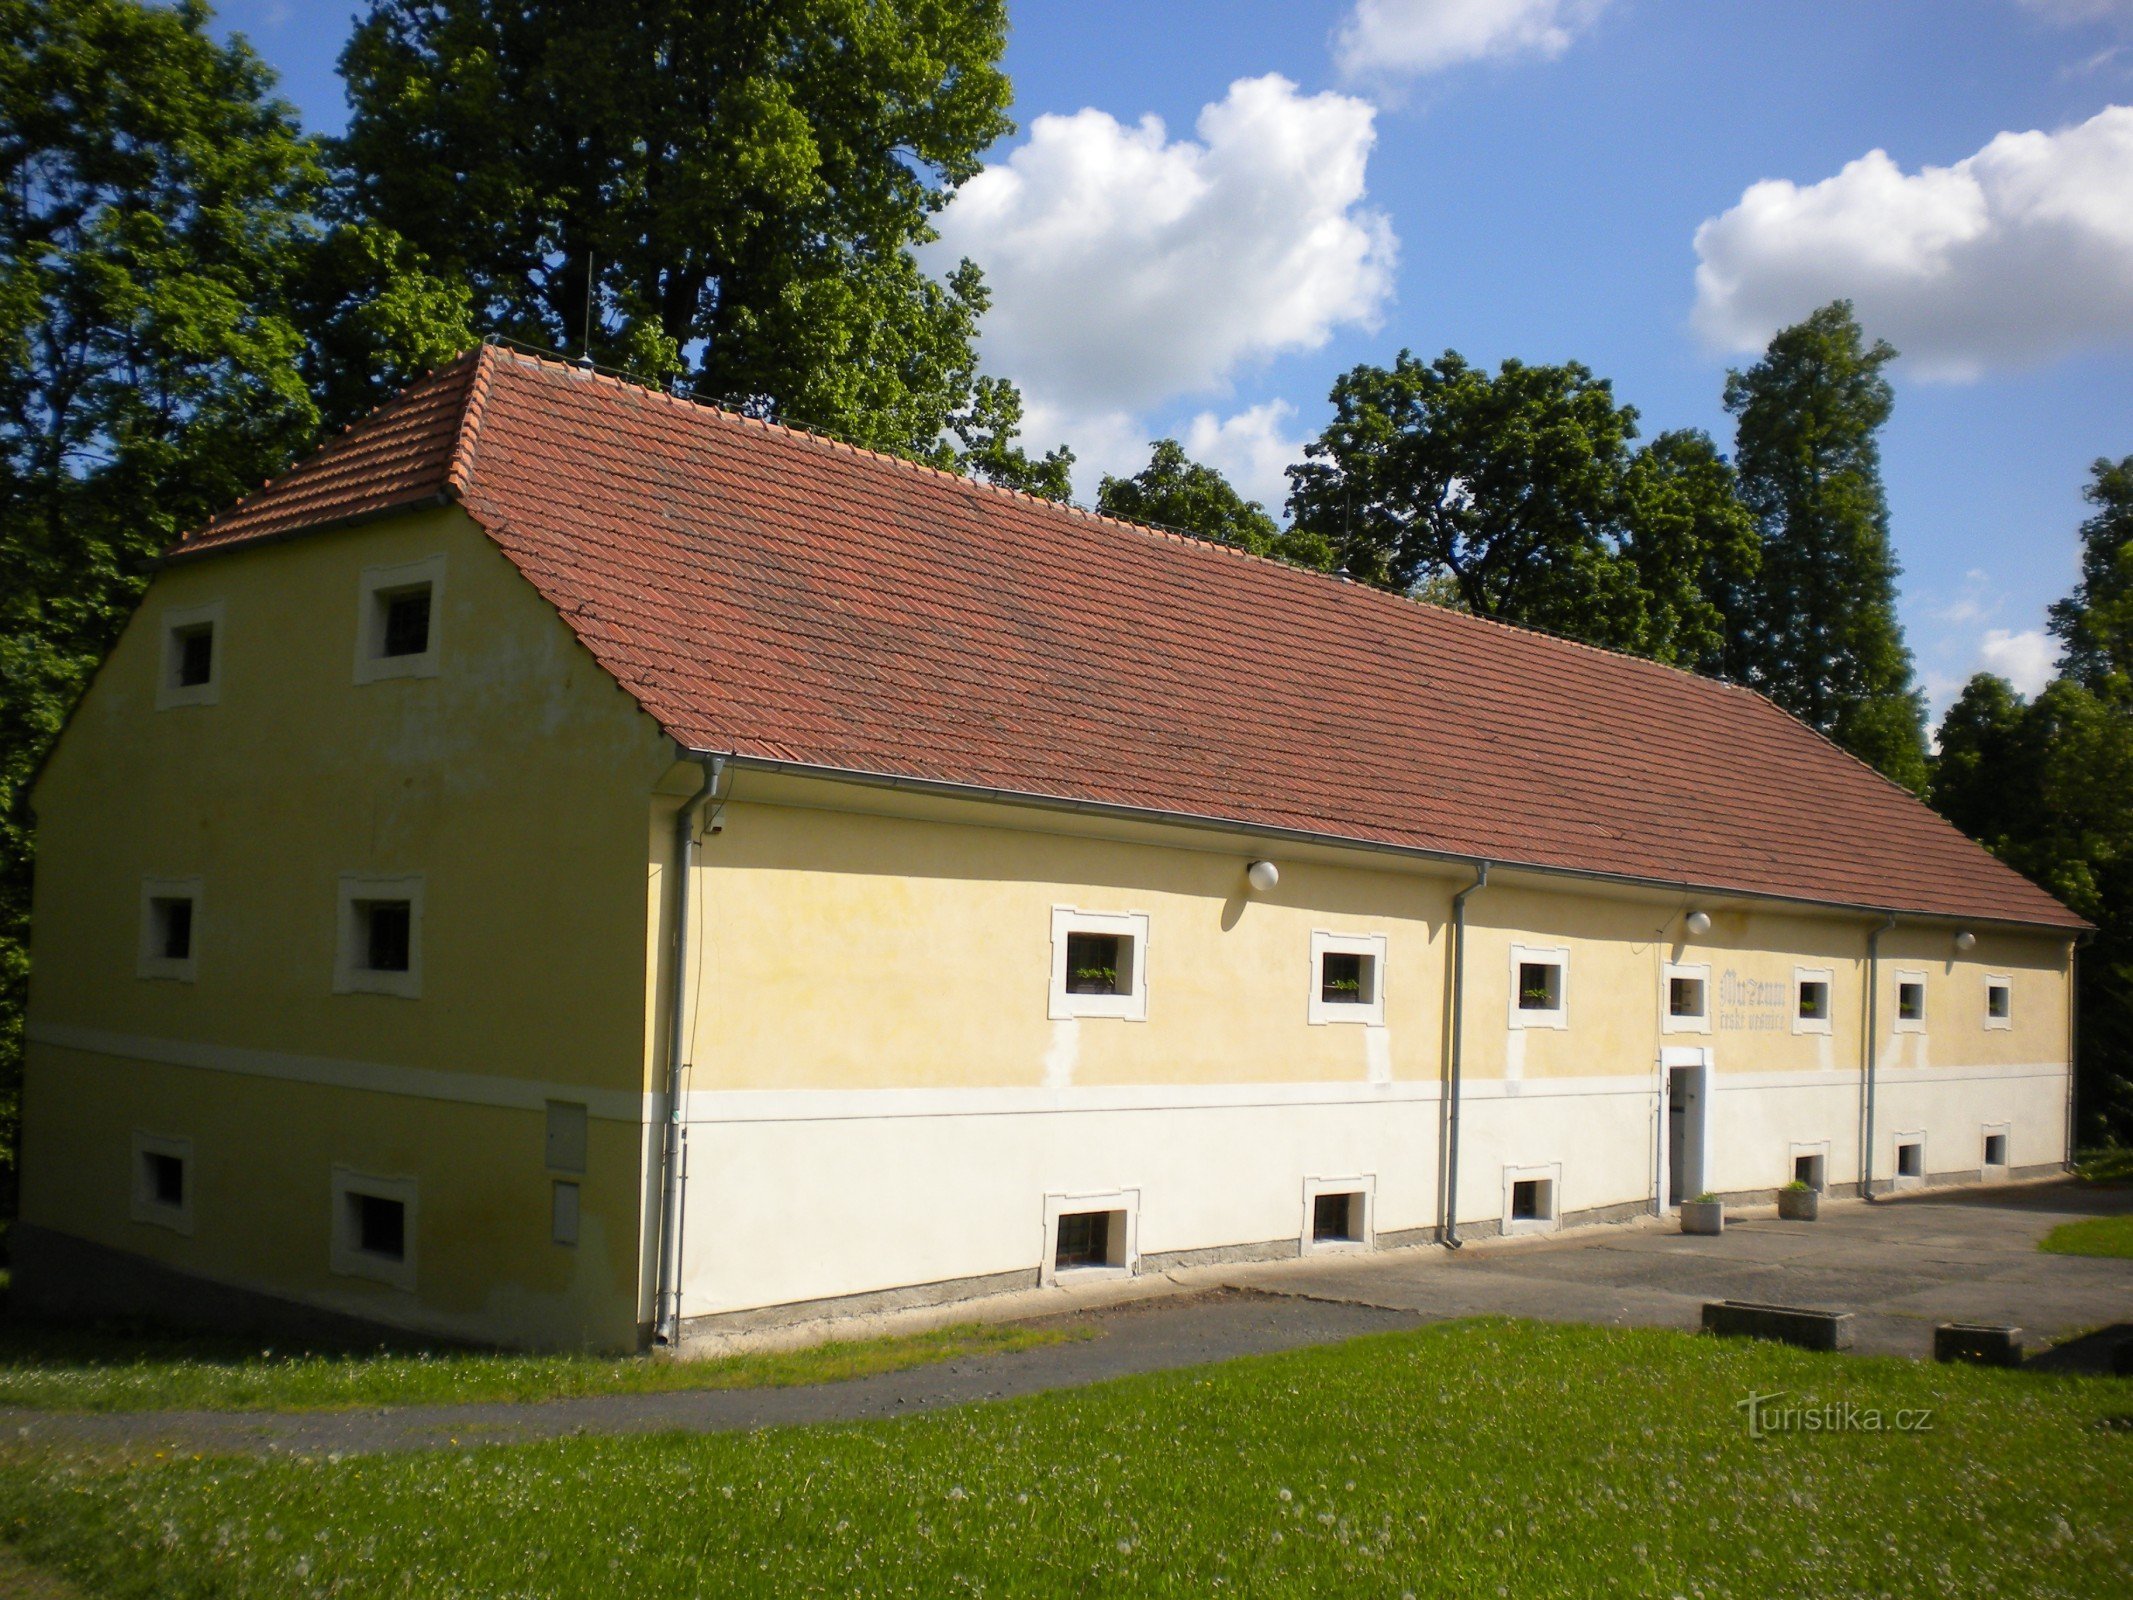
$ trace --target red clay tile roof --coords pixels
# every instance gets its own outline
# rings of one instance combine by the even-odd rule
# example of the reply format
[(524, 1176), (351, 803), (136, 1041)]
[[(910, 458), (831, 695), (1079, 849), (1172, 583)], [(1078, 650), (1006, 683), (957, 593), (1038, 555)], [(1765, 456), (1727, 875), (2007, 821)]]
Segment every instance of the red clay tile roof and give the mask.
[(674, 738), (695, 749), (1251, 824), (1491, 860), (1847, 905), (2075, 928), (2080, 920), (1903, 792), (1753, 692), (1029, 498), (535, 358), (486, 347), (432, 376), (171, 552), (182, 557), (447, 497), (457, 500), (558, 610), (600, 662)]

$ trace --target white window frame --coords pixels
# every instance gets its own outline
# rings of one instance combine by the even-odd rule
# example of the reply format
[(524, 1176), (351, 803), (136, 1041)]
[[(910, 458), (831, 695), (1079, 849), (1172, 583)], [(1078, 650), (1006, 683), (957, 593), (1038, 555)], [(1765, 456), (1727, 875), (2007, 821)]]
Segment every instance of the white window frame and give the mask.
[[(1305, 1177), (1303, 1187), (1303, 1201), (1300, 1234), (1300, 1252), (1305, 1255), (1369, 1250), (1375, 1248), (1375, 1179), (1373, 1174), (1331, 1178)], [(1315, 1236), (1315, 1204), (1321, 1194), (1359, 1194), (1362, 1213), (1361, 1238), (1346, 1240), (1318, 1240)]]
[[(1093, 1018), (1145, 1021), (1147, 1014), (1146, 964), (1150, 919), (1147, 913), (1108, 913), (1084, 911), (1064, 906), (1053, 906), (1051, 916), (1052, 943), (1049, 1012), (1050, 1019)], [(1129, 994), (1093, 995), (1068, 992), (1067, 944), (1071, 934), (1090, 934), (1122, 937), (1131, 940), (1132, 964)]]
[[(189, 1237), (194, 1231), (193, 1206), (196, 1173), (191, 1139), (134, 1129), (131, 1144), (131, 1217), (135, 1221), (164, 1227)], [(157, 1199), (148, 1185), (145, 1158), (151, 1154), (174, 1157), (184, 1164), (184, 1199), (175, 1207)]]
[[(1831, 1035), (1835, 1004), (1834, 969), (1825, 967), (1796, 966), (1793, 970), (1793, 985), (1790, 1000), (1791, 1030), (1794, 1035)], [(1809, 981), (1825, 985), (1825, 1015), (1818, 1019), (1801, 1017), (1799, 1010), (1800, 988)]]
[[(370, 993), (413, 999), (421, 994), (425, 886), (423, 874), (378, 874), (347, 872), (340, 875), (338, 886), (336, 958), (332, 991), (337, 994)], [(364, 932), (356, 911), (357, 902), (405, 899), (410, 904), (409, 968), (404, 972), (380, 972), (359, 963), (364, 955)]]
[[(387, 679), (437, 676), (440, 670), (445, 588), (445, 555), (441, 553), (414, 562), (364, 567), (360, 576), (354, 671), (354, 682), (360, 685)], [(381, 594), (425, 585), (430, 587), (430, 612), (426, 651), (417, 655), (383, 656), (384, 609), (379, 600)]]
[[(2010, 1031), (2013, 1026), (2013, 984), (2011, 976), (2006, 974), (1987, 974), (1984, 979), (1984, 1029), (1991, 1031)], [(2005, 987), (2008, 997), (2008, 1014), (2003, 1017), (1993, 1017), (1990, 1010), (1990, 994), (1993, 987)]]
[[(1554, 1163), (1526, 1166), (1506, 1166), (1503, 1170), (1501, 1229), (1506, 1237), (1557, 1231), (1560, 1225), (1562, 1163)], [(1513, 1219), (1514, 1184), (1527, 1181), (1541, 1181), (1548, 1184), (1549, 1213), (1543, 1218)]]
[[(1134, 1188), (1100, 1193), (1048, 1193), (1045, 1198), (1039, 1283), (1043, 1287), (1130, 1278), (1138, 1272), (1138, 1212), (1141, 1190)], [(1058, 1222), (1063, 1214), (1091, 1211), (1124, 1212), (1125, 1232), (1122, 1263), (1060, 1270), (1057, 1265)]]
[(1793, 1172), (1797, 1160), (1803, 1157), (1819, 1159), (1821, 1163), (1822, 1184), (1816, 1189), (1818, 1193), (1828, 1193), (1830, 1181), (1830, 1166), (1829, 1161), (1831, 1141), (1825, 1139), (1818, 1141), (1794, 1141), (1789, 1144), (1785, 1170), (1787, 1183), (1794, 1181)]
[[(1893, 1031), (1897, 1033), (1923, 1034), (1927, 1032), (1932, 1010), (1926, 972), (1922, 970), (1896, 970), (1893, 974), (1893, 986), (1890, 1002)], [(1905, 985), (1915, 983), (1921, 989), (1922, 1015), (1915, 1019), (1907, 1019), (1901, 1016), (1901, 990)]]
[[(1710, 1034), (1713, 995), (1711, 966), (1707, 964), (1665, 962), (1663, 966), (1662, 983), (1662, 1032), (1668, 1034)], [(1703, 1010), (1696, 1016), (1675, 1016), (1671, 1009), (1671, 985), (1676, 978), (1698, 981), (1702, 986)]]
[[(1310, 938), (1310, 985), (1308, 999), (1308, 1020), (1311, 1025), (1349, 1023), (1382, 1026), (1384, 1021), (1384, 997), (1388, 939), (1384, 934), (1355, 935), (1315, 929)], [(1329, 1002), (1323, 998), (1323, 963), (1327, 954), (1355, 955), (1367, 958), (1370, 964), (1370, 999), (1359, 1003)]]
[[(141, 884), (136, 972), (140, 978), (196, 983), (204, 903), (203, 880), (198, 876), (181, 878), (144, 878)], [(162, 955), (159, 945), (154, 903), (159, 899), (189, 899), (193, 905), (189, 955), (181, 960)]]
[[(1889, 1167), (1892, 1189), (1911, 1189), (1925, 1187), (1930, 1171), (1926, 1132), (1921, 1130), (1891, 1133)], [(1900, 1147), (1907, 1144), (1916, 1144), (1919, 1148), (1919, 1172), (1915, 1175), (1901, 1174), (1898, 1154)]]
[[(1509, 973), (1509, 1026), (1515, 1029), (1524, 1028), (1567, 1029), (1569, 949), (1562, 946), (1548, 947), (1514, 944), (1510, 948)], [(1556, 964), (1560, 970), (1558, 985), (1558, 1004), (1553, 1010), (1531, 1010), (1520, 1007), (1520, 967), (1528, 962)]]
[[(165, 609), (159, 616), (156, 690), (155, 703), (158, 710), (218, 703), (226, 639), (224, 601), (218, 600), (201, 605)], [(205, 624), (211, 628), (213, 639), (208, 681), (198, 685), (181, 685), (176, 681), (179, 658), (178, 634)]]
[[(413, 1177), (379, 1175), (338, 1163), (331, 1170), (331, 1223), (329, 1269), (337, 1275), (374, 1280), (411, 1293), (417, 1284), (418, 1184)], [(353, 1194), (400, 1202), (404, 1208), (404, 1259), (397, 1261), (360, 1249), (353, 1234), (348, 1199)]]
[[(1979, 1166), (1981, 1178), (1995, 1173), (2006, 1174), (2012, 1169), (2012, 1129), (2011, 1120), (1981, 1124), (1979, 1136)], [(1985, 1162), (1985, 1140), (1993, 1135), (2004, 1139), (2003, 1154), (2008, 1158), (1997, 1165)]]

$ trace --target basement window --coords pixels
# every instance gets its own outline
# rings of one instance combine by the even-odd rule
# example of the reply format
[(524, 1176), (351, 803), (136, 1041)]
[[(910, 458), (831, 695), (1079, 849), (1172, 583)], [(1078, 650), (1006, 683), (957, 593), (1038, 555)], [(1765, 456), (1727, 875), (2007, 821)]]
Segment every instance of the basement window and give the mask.
[(2011, 1029), (2011, 980), (2003, 976), (1990, 976), (1986, 982), (1985, 1026), (1989, 1029), (2002, 1030)]
[(1983, 1137), (1983, 1151), (1982, 1164), (1989, 1168), (2005, 1168), (2008, 1164), (2008, 1151), (2009, 1135), (2004, 1131), (1986, 1131)]
[(1710, 967), (1702, 964), (1690, 965), (1667, 963), (1664, 969), (1666, 985), (1666, 1012), (1661, 1031), (1669, 1033), (1708, 1033), (1710, 1025), (1708, 1003), (1710, 988)]
[(330, 1266), (336, 1274), (370, 1278), (409, 1291), (415, 1286), (417, 1199), (414, 1179), (382, 1177), (336, 1165), (332, 1177), (334, 1220)]
[(199, 878), (143, 880), (137, 968), (138, 976), (192, 983), (198, 974), (196, 957), (201, 887)]
[(1792, 1169), (1792, 1181), (1798, 1182), (1819, 1193), (1824, 1191), (1826, 1176), (1826, 1155), (1819, 1153), (1802, 1153), (1794, 1155)]
[(1543, 949), (1514, 945), (1511, 951), (1511, 1027), (1567, 1027), (1566, 988), (1568, 951), (1563, 949)]
[(414, 563), (364, 569), (360, 583), (356, 677), (358, 683), (396, 677), (433, 676), (438, 672), (444, 567), (444, 556), (438, 555)]
[(1899, 972), (1897, 976), (1895, 1029), (1900, 1032), (1924, 1032), (1926, 1021), (1926, 983), (1924, 974)]
[(1915, 1185), (1923, 1181), (1925, 1175), (1923, 1135), (1898, 1136), (1895, 1147), (1895, 1176), (1899, 1186)]
[(1146, 1018), (1145, 968), (1149, 918), (1144, 914), (1089, 913), (1057, 906), (1052, 911), (1052, 965), (1049, 1015), (1054, 1019), (1097, 1017), (1139, 1021)]
[(1066, 1274), (1077, 1278), (1093, 1275), (1127, 1276), (1135, 1269), (1138, 1191), (1123, 1191), (1102, 1195), (1051, 1195), (1046, 1198), (1044, 1248), (1039, 1282), (1054, 1285)]
[(350, 873), (340, 879), (340, 935), (334, 987), (336, 993), (376, 993), (414, 999), (420, 995), (423, 906), (423, 879), (419, 876), (388, 876)]
[(1385, 935), (1352, 935), (1319, 930), (1311, 935), (1311, 986), (1307, 1018), (1312, 1025), (1351, 1022), (1378, 1026), (1384, 1021), (1383, 988), (1387, 943)]
[(1560, 1164), (1550, 1166), (1505, 1169), (1502, 1227), (1506, 1235), (1552, 1230), (1556, 1225), (1560, 1172)]
[(1315, 1243), (1360, 1242), (1362, 1238), (1362, 1195), (1358, 1192), (1319, 1193), (1314, 1199), (1312, 1236)]
[(220, 601), (207, 605), (165, 611), (160, 619), (162, 642), (156, 700), (158, 708), (214, 704), (219, 697), (219, 645), (224, 608)]
[(191, 1141), (136, 1130), (132, 1138), (134, 1165), (131, 1218), (189, 1234), (192, 1230)]
[(1832, 1032), (1833, 998), (1833, 971), (1826, 968), (1795, 967), (1794, 972), (1794, 1003), (1792, 1008), (1791, 1031), (1797, 1035), (1809, 1034), (1828, 1035)]

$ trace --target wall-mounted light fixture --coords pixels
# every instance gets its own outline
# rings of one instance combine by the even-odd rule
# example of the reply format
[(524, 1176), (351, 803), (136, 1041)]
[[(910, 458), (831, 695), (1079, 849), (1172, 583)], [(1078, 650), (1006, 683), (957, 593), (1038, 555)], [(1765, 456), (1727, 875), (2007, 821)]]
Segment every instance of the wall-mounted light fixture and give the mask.
[(1263, 893), (1271, 890), (1278, 885), (1280, 874), (1276, 864), (1267, 860), (1258, 860), (1250, 863), (1247, 870), (1247, 880), (1254, 891)]
[(1709, 932), (1711, 925), (1711, 917), (1706, 913), (1698, 909), (1689, 913), (1685, 921), (1685, 927), (1690, 935), (1700, 937)]
[(1955, 949), (1960, 952), (1966, 952), (1975, 947), (1977, 941), (1975, 934), (1967, 930), (1963, 930), (1956, 934), (1953, 941)]

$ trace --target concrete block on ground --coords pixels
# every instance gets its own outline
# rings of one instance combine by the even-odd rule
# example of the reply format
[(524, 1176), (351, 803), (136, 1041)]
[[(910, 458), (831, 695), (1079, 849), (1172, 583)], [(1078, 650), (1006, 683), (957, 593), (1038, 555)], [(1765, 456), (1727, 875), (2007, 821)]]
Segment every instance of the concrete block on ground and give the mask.
[(1960, 1322), (1937, 1325), (1934, 1337), (1934, 1359), (1939, 1362), (1961, 1361), (1992, 1366), (2021, 1366), (2023, 1359), (2022, 1329), (2010, 1326)]
[(1781, 1342), (1812, 1350), (1837, 1351), (1850, 1349), (1853, 1339), (1852, 1314), (1731, 1300), (1704, 1303), (1701, 1324), (1706, 1332)]

